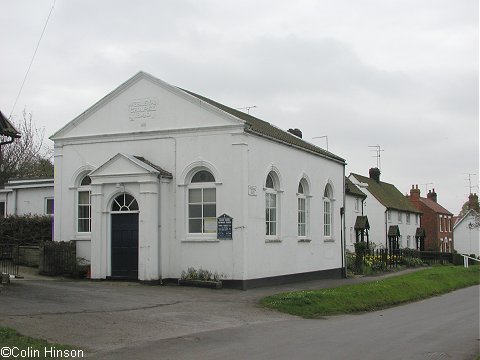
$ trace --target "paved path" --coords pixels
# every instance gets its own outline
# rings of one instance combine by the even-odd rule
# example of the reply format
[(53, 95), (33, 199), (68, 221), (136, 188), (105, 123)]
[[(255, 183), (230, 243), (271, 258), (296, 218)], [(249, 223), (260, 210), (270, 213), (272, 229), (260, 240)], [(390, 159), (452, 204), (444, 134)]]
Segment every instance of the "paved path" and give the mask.
[[(135, 283), (52, 280), (27, 274), (24, 280), (16, 280), (0, 292), (0, 325), (13, 327), (23, 334), (52, 341), (79, 346), (98, 358), (110, 354), (127, 353), (136, 349), (151, 349), (152, 353), (144, 353), (145, 359), (150, 357), (161, 347), (163, 355), (168, 348), (174, 359), (181, 355), (175, 352), (176, 347), (187, 348), (183, 342), (197, 344), (200, 336), (212, 334), (213, 338), (222, 338), (219, 334), (233, 334), (228, 339), (224, 337), (222, 343), (243, 347), (237, 339), (244, 339), (253, 328), (260, 331), (259, 341), (265, 344), (261, 332), (285, 331), (288, 335), (286, 339), (299, 337), (295, 333), (302, 334), (302, 327), (308, 333), (309, 324), (326, 324), (323, 320), (310, 321), (264, 309), (258, 306), (259, 299), (264, 296), (282, 291), (328, 287), (379, 279), (367, 278), (324, 280), (244, 291), (232, 290), (216, 290), (168, 286), (144, 286)], [(334, 331), (337, 340), (343, 343), (343, 329)], [(328, 320), (336, 324), (343, 317), (335, 317)], [(286, 334), (280, 332), (278, 338), (283, 339)], [(181, 356), (190, 356), (188, 351)], [(364, 334), (363, 329), (357, 331)], [(268, 340), (272, 345), (276, 342)], [(324, 336), (314, 336), (319, 339)]]

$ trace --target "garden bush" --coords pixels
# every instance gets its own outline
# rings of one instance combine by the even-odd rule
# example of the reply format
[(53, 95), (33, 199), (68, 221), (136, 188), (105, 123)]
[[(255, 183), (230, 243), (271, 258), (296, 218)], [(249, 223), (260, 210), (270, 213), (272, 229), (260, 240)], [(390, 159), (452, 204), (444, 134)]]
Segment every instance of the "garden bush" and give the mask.
[(39, 244), (43, 241), (47, 241), (52, 239), (52, 235), (53, 217), (46, 215), (41, 216), (39, 215), (25, 215), (21, 216), (15, 215), (0, 218), (0, 241), (11, 243), (26, 244)]

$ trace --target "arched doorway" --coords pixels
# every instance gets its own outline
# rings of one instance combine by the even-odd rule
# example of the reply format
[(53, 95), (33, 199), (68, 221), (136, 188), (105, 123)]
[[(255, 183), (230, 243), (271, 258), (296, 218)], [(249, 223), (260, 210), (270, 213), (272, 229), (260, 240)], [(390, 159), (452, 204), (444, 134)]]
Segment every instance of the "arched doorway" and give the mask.
[(117, 196), (112, 203), (111, 212), (111, 276), (116, 278), (133, 279), (138, 279), (138, 249), (139, 209), (138, 204), (134, 197), (126, 193)]

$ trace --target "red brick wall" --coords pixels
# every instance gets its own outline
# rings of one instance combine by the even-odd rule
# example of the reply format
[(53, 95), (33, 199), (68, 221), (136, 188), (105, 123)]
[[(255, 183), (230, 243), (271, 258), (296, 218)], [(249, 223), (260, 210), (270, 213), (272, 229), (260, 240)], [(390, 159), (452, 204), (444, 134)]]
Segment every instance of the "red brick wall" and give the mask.
[[(448, 227), (448, 214), (439, 214), (420, 202), (419, 198), (410, 196), (410, 200), (413, 205), (423, 213), (420, 222), (420, 226), (424, 228), (426, 233), (425, 244), (425, 250), (430, 251), (442, 251), (441, 246), (440, 238), (445, 238), (452, 239), (451, 247), (448, 251), (452, 252), (454, 247), (453, 244), (453, 223), (451, 224), (452, 232)], [(440, 215), (442, 215), (443, 220), (443, 215), (447, 215), (445, 219), (447, 227), (442, 226), (442, 230), (440, 233)]]

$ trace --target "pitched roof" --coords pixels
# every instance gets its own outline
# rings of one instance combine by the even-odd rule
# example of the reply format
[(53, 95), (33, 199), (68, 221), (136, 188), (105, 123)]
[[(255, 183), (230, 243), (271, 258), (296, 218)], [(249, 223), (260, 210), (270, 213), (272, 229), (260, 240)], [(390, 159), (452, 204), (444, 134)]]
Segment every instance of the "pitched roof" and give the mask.
[(333, 160), (345, 163), (344, 159), (336, 155), (310, 143), (265, 121), (248, 114), (232, 108), (205, 97), (184, 89), (178, 88), (181, 90), (215, 107), (244, 121), (246, 125), (245, 131), (265, 137), (296, 147)]
[(355, 230), (360, 229), (370, 229), (370, 227), (367, 216), (357, 216), (356, 221), (354, 227)]
[(351, 173), (357, 180), (368, 185), (367, 190), (384, 206), (388, 209), (398, 210), (421, 214), (422, 212), (415, 207), (394, 185), (388, 183), (382, 182), (378, 182), (371, 178), (356, 174)]
[(353, 196), (365, 198), (368, 196), (363, 192), (347, 177), (345, 177), (345, 191), (347, 195), (351, 195)]
[(129, 87), (141, 79), (145, 78), (155, 83), (168, 88), (175, 93), (192, 97), (202, 102), (211, 108), (244, 123), (246, 132), (258, 135), (311, 153), (340, 163), (345, 164), (345, 159), (314, 145), (267, 122), (245, 113), (227, 106), (195, 93), (169, 84), (145, 72), (140, 71), (94, 104), (55, 133), (49, 138), (53, 140), (59, 139), (69, 129), (75, 126), (82, 120)]
[(165, 170), (159, 166), (154, 164), (143, 157), (134, 155), (133, 157), (137, 159), (145, 164), (149, 165), (149, 166), (158, 171), (160, 176), (162, 177), (171, 178), (173, 177), (171, 173)]
[(480, 217), (480, 213), (474, 210), (475, 209), (469, 209), (462, 217), (458, 216), (457, 219), (457, 220), (458, 221), (454, 222), (453, 230), (454, 229), (458, 226), (467, 218), (470, 216), (472, 216), (476, 218)]
[(437, 213), (450, 215), (454, 215), (436, 202), (428, 198), (426, 198), (420, 197), (419, 200), (426, 206), (432, 210)]
[(396, 237), (401, 235), (400, 232), (398, 225), (391, 225), (390, 227), (389, 225), (388, 236), (389, 237)]
[(19, 138), (20, 134), (3, 114), (0, 110), (0, 135), (4, 135), (13, 138)]
[(424, 228), (420, 227), (419, 226), (416, 230), (415, 238), (416, 237), (424, 237), (426, 236), (426, 232)]

